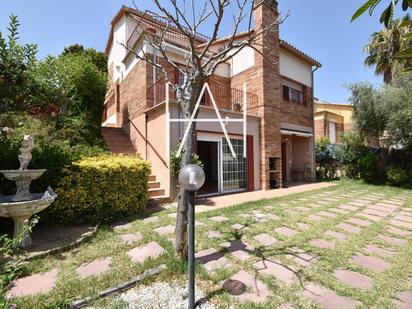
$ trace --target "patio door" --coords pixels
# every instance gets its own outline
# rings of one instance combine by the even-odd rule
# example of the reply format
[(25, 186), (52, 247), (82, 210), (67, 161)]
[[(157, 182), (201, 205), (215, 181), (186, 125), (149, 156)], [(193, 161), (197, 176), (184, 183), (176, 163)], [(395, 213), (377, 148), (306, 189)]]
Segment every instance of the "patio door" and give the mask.
[(229, 145), (226, 139), (222, 137), (222, 156), (221, 154), (222, 162), (222, 186), (221, 191), (224, 193), (232, 192), (243, 191), (247, 189), (247, 159), (243, 157), (243, 139), (231, 139), (232, 145), (236, 154), (236, 158), (233, 158)]

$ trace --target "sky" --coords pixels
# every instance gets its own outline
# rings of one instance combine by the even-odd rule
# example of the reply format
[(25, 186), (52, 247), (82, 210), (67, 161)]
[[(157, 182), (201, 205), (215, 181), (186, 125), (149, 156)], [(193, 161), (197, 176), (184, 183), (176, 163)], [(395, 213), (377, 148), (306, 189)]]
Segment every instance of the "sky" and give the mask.
[[(321, 100), (338, 103), (347, 102), (350, 95), (346, 89), (345, 84), (361, 81), (367, 81), (380, 86), (382, 78), (374, 75), (373, 68), (366, 68), (363, 63), (365, 58), (363, 47), (368, 41), (372, 33), (380, 29), (379, 13), (383, 10), (379, 8), (373, 17), (366, 14), (354, 23), (350, 23), (350, 18), (356, 10), (366, 0), (278, 0), (281, 14), (291, 14), (281, 26), (280, 34), (282, 38), (321, 62), (323, 67), (315, 73), (315, 96)], [(76, 43), (82, 44), (86, 47), (93, 47), (98, 50), (104, 51), (110, 29), (110, 22), (122, 5), (133, 6), (133, 2), (129, 0), (36, 0), (0, 0), (0, 31), (4, 34), (7, 28), (10, 14), (15, 13), (21, 22), (20, 31), (20, 43), (38, 43), (40, 58), (49, 55), (58, 55), (65, 46)], [(141, 10), (149, 9), (154, 10), (154, 6), (150, 0), (136, 0), (135, 2)], [(222, 32), (226, 29), (230, 30), (230, 22), (226, 20), (222, 28)]]

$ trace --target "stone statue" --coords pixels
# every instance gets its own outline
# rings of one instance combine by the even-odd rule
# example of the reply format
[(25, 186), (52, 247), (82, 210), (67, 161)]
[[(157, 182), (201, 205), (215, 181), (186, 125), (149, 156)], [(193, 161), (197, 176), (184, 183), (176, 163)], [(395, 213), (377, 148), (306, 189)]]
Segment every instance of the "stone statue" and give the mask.
[(31, 153), (34, 147), (34, 138), (29, 135), (24, 135), (24, 136), (21, 147), (20, 148), (20, 154), (18, 155), (19, 163), (20, 161), (20, 166), (19, 170), (27, 170), (27, 168), (32, 158), (32, 154)]

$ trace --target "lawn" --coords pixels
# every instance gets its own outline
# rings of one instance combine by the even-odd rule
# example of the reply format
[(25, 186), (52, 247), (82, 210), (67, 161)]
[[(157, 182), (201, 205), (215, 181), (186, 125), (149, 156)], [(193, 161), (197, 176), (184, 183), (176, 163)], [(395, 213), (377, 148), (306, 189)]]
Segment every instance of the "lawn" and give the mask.
[[(412, 287), (412, 191), (392, 187), (367, 185), (356, 181), (338, 181), (336, 186), (272, 199), (243, 204), (223, 209), (198, 214), (196, 237), (199, 259), (197, 267), (197, 284), (219, 308), (226, 308), (230, 305), (241, 308), (276, 308), (282, 305), (286, 308), (315, 308), (319, 305), (332, 308), (394, 308), (411, 295)], [(168, 268), (153, 278), (145, 280), (144, 285), (155, 281), (184, 283), (186, 279), (186, 265), (175, 258), (172, 240), (174, 234), (157, 228), (174, 225), (176, 208), (168, 208), (163, 211), (144, 215), (146, 219), (135, 218), (125, 225), (120, 227), (102, 226), (93, 239), (74, 249), (35, 260), (27, 264), (23, 276), (57, 270), (57, 280), (52, 292), (13, 300), (19, 308), (64, 308), (72, 299), (96, 295), (97, 292), (124, 282), (148, 269), (165, 263)], [(128, 251), (154, 241), (165, 250), (159, 257), (139, 263), (133, 262)], [(233, 297), (221, 289), (223, 281), (232, 277), (244, 279), (246, 274), (251, 275), (255, 284), (250, 285), (242, 297)], [(102, 274), (81, 279), (76, 270), (80, 265), (111, 256), (109, 269)], [(113, 297), (103, 300), (96, 300), (91, 304), (97, 307), (122, 307)], [(126, 243), (119, 237), (126, 234), (139, 235), (134, 240)], [(253, 288), (257, 282), (258, 292)]]

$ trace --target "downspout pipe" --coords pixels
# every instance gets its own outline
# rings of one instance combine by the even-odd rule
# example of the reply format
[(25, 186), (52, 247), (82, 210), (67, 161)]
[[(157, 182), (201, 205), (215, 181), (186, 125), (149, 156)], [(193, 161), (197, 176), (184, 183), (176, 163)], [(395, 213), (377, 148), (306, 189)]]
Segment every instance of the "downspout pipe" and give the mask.
[(312, 93), (312, 110), (313, 108), (312, 115), (312, 126), (313, 130), (312, 143), (313, 165), (313, 169), (312, 174), (313, 172), (312, 180), (315, 181), (316, 181), (316, 159), (315, 154), (316, 156), (315, 149), (315, 122), (314, 118), (315, 106), (315, 95), (314, 97), (315, 92), (314, 90), (315, 84), (314, 79), (315, 73), (320, 67), (321, 66), (316, 66), (312, 71), (311, 77)]

